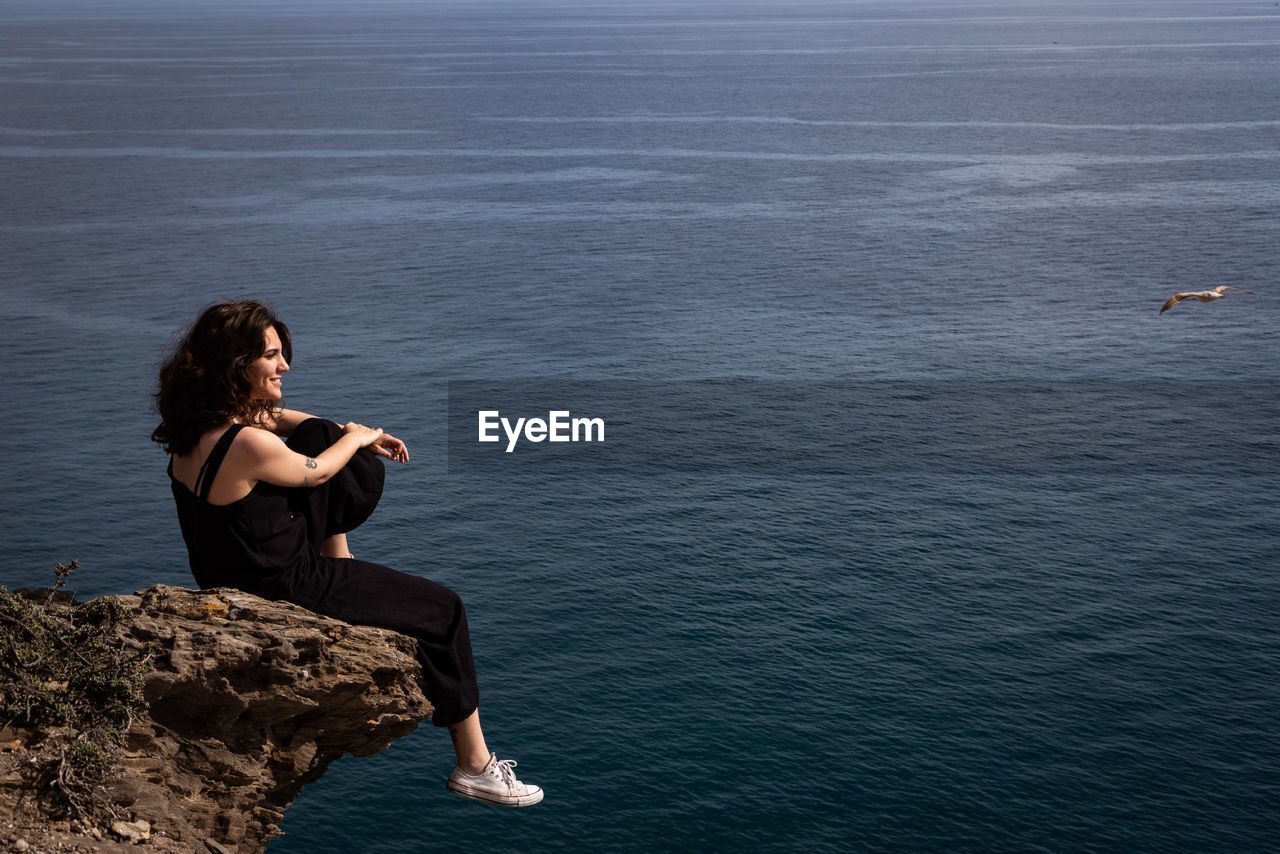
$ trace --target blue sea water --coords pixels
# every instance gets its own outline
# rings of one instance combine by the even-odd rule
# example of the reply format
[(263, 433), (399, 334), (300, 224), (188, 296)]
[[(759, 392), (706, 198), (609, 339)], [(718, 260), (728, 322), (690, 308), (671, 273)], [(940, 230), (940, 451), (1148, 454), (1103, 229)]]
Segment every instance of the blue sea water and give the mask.
[[(155, 369), (179, 328), (216, 297), (267, 297), (295, 331), (295, 360), (284, 384), (291, 407), (381, 425), (409, 442), (414, 462), (390, 469), (384, 506), (351, 540), (356, 555), (450, 584), (468, 601), (490, 743), (549, 794), (537, 809), (505, 812), (451, 798), (441, 787), (451, 764), (447, 737), (427, 726), (373, 758), (341, 760), (299, 796), (270, 852), (576, 850), (1263, 851), (1280, 846), (1280, 550), (1274, 430), (1240, 451), (1222, 473), (1109, 473), (1089, 464), (1021, 474), (892, 471), (837, 476), (737, 470), (551, 476), (452, 473), (446, 456), (446, 384), (462, 379), (680, 382), (735, 377), (778, 384), (850, 381), (1276, 381), (1280, 191), (1280, 9), (1242, 0), (762, 2), (225, 2), (10, 0), (0, 11), (0, 502), (6, 586), (47, 584), (52, 563), (78, 557), (81, 596), (191, 583), (159, 452), (148, 440)], [(1155, 314), (1169, 293), (1221, 282), (1255, 291)], [(1216, 438), (1172, 430), (1164, 438), (1171, 461)], [(1126, 402), (1118, 395), (1079, 409), (1080, 423), (1107, 422)], [(913, 435), (955, 425), (912, 423)]]

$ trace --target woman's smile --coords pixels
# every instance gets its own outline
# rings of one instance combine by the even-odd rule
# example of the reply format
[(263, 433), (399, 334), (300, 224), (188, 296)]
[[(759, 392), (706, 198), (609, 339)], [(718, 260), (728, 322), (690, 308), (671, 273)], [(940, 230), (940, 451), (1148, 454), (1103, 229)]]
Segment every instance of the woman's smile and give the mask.
[(281, 339), (274, 327), (268, 327), (264, 335), (263, 352), (250, 366), (249, 373), (254, 385), (262, 387), (260, 399), (277, 400), (282, 399), (282, 375), (289, 370), (289, 366), (283, 354)]

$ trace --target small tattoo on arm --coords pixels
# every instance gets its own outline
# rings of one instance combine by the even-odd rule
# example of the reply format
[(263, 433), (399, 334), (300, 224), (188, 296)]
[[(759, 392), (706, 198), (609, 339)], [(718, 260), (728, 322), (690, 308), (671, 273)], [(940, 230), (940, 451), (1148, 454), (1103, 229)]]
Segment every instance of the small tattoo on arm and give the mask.
[(315, 459), (308, 457), (305, 461), (306, 468), (313, 469), (317, 468), (317, 463)]
[[(317, 463), (314, 458), (306, 457), (304, 465), (309, 469), (313, 469), (317, 468)], [(310, 481), (309, 476), (305, 475), (304, 474), (302, 486), (307, 487), (310, 485)]]

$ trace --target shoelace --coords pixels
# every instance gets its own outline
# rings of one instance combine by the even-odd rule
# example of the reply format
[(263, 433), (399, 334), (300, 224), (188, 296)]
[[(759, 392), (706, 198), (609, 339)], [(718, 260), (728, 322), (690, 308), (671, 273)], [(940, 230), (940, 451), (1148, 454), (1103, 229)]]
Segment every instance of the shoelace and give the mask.
[(492, 773), (511, 789), (513, 789), (521, 783), (515, 776), (513, 769), (518, 763), (514, 760), (497, 760)]

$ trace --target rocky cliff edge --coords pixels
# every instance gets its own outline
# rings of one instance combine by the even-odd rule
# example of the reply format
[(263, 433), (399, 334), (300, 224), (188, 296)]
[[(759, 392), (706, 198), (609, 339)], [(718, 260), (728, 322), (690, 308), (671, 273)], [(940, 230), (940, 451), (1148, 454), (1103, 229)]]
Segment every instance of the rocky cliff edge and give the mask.
[(34, 788), (29, 770), (65, 732), (10, 726), (0, 732), (0, 838), (8, 850), (117, 851), (144, 845), (163, 852), (261, 852), (303, 786), (319, 777), (333, 760), (348, 753), (358, 756), (372, 755), (413, 730), (434, 711), (422, 692), (414, 640), (391, 631), (345, 624), (285, 602), (269, 601), (231, 589), (192, 590), (159, 585), (130, 596), (116, 597), (129, 613), (115, 628), (121, 645), (151, 659), (143, 680), (145, 707), (128, 725), (116, 767), (101, 787), (99, 802), (88, 816), (66, 815)]

